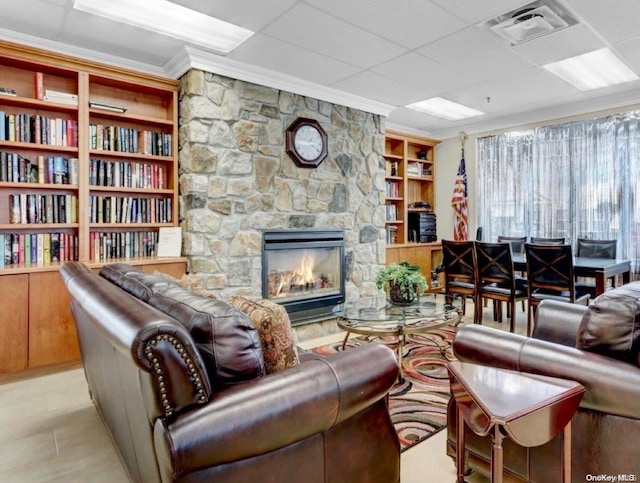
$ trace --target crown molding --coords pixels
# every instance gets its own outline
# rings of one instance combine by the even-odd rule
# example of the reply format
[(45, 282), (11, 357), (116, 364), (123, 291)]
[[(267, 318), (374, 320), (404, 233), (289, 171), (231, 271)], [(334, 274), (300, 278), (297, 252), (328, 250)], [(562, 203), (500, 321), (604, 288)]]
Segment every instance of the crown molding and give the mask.
[(0, 38), (7, 41), (21, 44), (70, 56), (137, 71), (160, 76), (166, 76), (164, 71), (161, 67), (125, 58), (75, 46), (52, 40), (42, 38), (0, 28)]
[(185, 46), (183, 51), (178, 54), (165, 64), (165, 74), (178, 79), (191, 68), (198, 69), (236, 79), (301, 95), (384, 116), (386, 117), (396, 106), (391, 105), (323, 86), (291, 76), (233, 60), (190, 46)]

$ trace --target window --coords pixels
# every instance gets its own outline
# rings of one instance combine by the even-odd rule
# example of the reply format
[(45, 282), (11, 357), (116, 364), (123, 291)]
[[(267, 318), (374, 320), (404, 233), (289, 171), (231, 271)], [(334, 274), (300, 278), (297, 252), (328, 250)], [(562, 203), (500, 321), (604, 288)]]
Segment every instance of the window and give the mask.
[(640, 269), (640, 200), (635, 192), (640, 182), (640, 110), (619, 115), (479, 138), (477, 142), (478, 158), (478, 189), (477, 193), (478, 225), (485, 227), (486, 239), (495, 240), (499, 235), (520, 236), (564, 237), (572, 244), (579, 237), (618, 240), (618, 257), (632, 260), (632, 270), (637, 273)]

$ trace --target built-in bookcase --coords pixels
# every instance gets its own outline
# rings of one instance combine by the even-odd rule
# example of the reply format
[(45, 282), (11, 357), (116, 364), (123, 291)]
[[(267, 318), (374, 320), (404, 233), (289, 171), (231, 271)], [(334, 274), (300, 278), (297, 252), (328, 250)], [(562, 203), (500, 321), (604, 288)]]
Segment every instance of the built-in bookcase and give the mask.
[(83, 261), (96, 268), (105, 262), (124, 261), (150, 270), (157, 268), (179, 276), (186, 268), (186, 259), (158, 259), (155, 255), (159, 228), (178, 226), (177, 100), (178, 81), (0, 41), (0, 281), (2, 304), (8, 307), (21, 306), (10, 316), (0, 314), (0, 330), (11, 335), (0, 342), (0, 373), (79, 358), (77, 342), (68, 306), (68, 297), (57, 272), (59, 266), (67, 260)]

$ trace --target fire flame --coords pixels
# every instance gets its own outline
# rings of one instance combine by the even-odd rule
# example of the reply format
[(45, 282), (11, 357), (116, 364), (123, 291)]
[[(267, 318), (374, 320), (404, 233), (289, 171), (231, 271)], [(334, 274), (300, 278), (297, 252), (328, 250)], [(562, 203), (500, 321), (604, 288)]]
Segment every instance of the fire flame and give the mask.
[(311, 283), (315, 282), (315, 278), (313, 270), (315, 266), (315, 257), (312, 255), (304, 255), (302, 259), (299, 267), (295, 273), (295, 280), (301, 283)]

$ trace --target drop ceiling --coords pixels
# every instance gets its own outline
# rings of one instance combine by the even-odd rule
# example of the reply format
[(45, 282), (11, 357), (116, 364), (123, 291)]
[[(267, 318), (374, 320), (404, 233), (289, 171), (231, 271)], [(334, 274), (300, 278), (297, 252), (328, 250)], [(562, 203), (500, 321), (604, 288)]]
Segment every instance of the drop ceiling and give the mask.
[[(476, 133), (640, 103), (640, 80), (595, 91), (583, 92), (543, 69), (541, 65), (605, 47), (611, 48), (635, 73), (640, 74), (640, 9), (637, 0), (555, 0), (577, 21), (572, 25), (522, 43), (512, 44), (486, 27), (532, 1), (494, 0), (172, 0), (177, 3), (255, 31), (253, 36), (225, 57), (191, 46), (175, 39), (74, 10), (71, 0), (0, 0), (0, 39), (28, 44), (177, 78), (189, 67), (204, 68), (229, 76), (387, 115), (387, 125), (443, 139), (456, 136), (459, 132)], [(484, 116), (458, 121), (449, 121), (401, 107), (436, 95), (486, 112)]]

